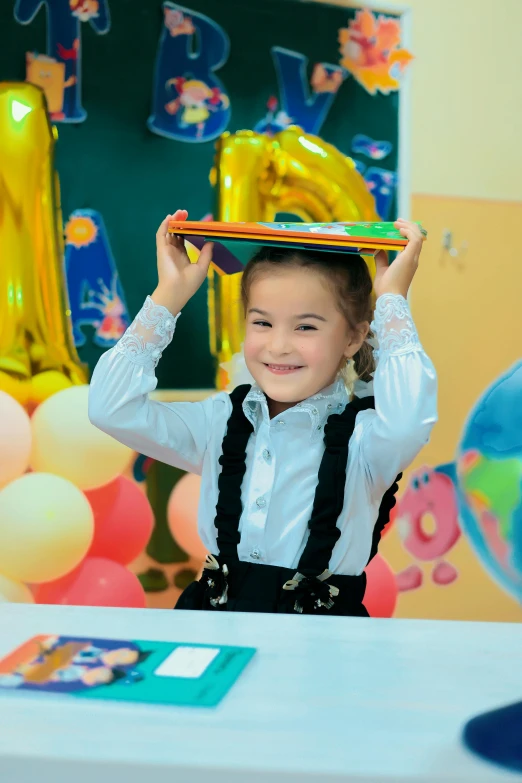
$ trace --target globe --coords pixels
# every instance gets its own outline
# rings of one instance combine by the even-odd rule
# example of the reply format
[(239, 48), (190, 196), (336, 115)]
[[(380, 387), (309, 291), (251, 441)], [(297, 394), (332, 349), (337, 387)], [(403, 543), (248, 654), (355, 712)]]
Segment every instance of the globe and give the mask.
[(471, 413), (464, 429), (457, 460), (457, 490), (461, 526), (482, 563), (496, 581), (522, 603), (522, 362), (519, 362), (488, 388)]

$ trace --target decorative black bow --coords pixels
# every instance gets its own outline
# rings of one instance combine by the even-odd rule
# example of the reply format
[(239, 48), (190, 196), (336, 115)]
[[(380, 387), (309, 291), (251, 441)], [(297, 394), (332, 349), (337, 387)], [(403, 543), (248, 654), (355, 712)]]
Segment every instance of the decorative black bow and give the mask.
[(334, 599), (338, 596), (339, 592), (338, 588), (327, 583), (326, 579), (330, 574), (325, 571), (325, 578), (305, 577), (299, 573), (295, 575), (294, 579), (287, 581), (283, 587), (285, 591), (295, 591), (294, 611), (298, 613), (310, 614), (317, 613), (321, 613), (325, 610), (330, 610), (334, 605)]
[(209, 554), (206, 559), (203, 572), (202, 581), (205, 586), (205, 599), (213, 609), (225, 609), (228, 597), (228, 586), (227, 577), (229, 572), (226, 564), (220, 565), (218, 561), (213, 555)]

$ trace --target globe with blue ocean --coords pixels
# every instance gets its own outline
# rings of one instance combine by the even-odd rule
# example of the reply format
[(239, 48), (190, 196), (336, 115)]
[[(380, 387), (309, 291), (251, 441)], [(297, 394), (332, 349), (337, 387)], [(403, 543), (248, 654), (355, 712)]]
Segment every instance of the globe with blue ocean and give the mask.
[(522, 602), (522, 362), (519, 362), (487, 389), (469, 416), (460, 445), (457, 463), (458, 480), (457, 485), (461, 526), (481, 561), (494, 579), (518, 600)]

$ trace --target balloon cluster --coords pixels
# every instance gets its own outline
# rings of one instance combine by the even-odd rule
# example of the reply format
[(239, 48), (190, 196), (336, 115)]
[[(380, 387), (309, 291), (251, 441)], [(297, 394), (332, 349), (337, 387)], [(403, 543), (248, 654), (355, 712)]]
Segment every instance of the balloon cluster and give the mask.
[(122, 475), (131, 460), (132, 451), (90, 425), (87, 411), (88, 385), (79, 385), (59, 391), (39, 405), (31, 419), (17, 400), (0, 390), (0, 601), (127, 607), (145, 607), (145, 594), (138, 579), (127, 567), (142, 551), (151, 535), (154, 519), (147, 497), (139, 486)]

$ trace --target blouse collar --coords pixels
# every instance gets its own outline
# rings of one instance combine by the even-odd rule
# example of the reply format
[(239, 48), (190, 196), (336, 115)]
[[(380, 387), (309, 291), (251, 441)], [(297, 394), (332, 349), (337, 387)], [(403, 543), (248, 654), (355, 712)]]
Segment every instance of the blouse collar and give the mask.
[(291, 426), (292, 421), (302, 423), (303, 415), (308, 416), (311, 439), (324, 438), (324, 426), (329, 416), (334, 413), (342, 413), (349, 401), (349, 397), (344, 381), (340, 379), (328, 387), (304, 401), (297, 404), (283, 413), (270, 420), (266, 396), (257, 384), (253, 384), (243, 403), (243, 410), (245, 415), (257, 432), (261, 422), (270, 423), (277, 425), (283, 421)]

